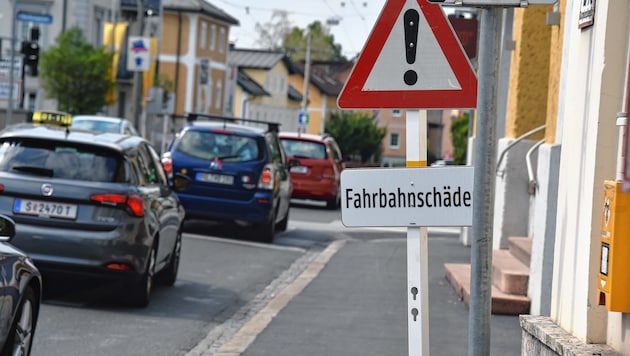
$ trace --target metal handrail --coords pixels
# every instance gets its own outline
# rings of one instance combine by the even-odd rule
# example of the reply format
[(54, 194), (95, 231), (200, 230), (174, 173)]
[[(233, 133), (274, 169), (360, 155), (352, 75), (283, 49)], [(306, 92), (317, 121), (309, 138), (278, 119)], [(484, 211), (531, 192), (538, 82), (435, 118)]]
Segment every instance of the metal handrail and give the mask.
[(528, 174), (529, 182), (528, 190), (530, 194), (535, 194), (536, 190), (538, 186), (536, 178), (532, 168), (531, 158), (533, 154), (545, 141), (544, 139), (539, 141), (529, 149), (526, 155), (526, 162)]
[(506, 153), (513, 147), (518, 143), (528, 137), (545, 129), (547, 125), (542, 125), (539, 127), (534, 129), (527, 132), (516, 139), (507, 146), (501, 153), (497, 162), (496, 169), (496, 173), (498, 176), (499, 172), (499, 168)]

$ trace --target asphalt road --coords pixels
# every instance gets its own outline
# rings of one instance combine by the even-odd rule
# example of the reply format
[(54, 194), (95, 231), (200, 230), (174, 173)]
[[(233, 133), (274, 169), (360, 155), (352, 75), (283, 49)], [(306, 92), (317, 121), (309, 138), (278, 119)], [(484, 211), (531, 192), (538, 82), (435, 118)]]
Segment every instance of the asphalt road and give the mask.
[[(173, 288), (157, 287), (147, 309), (127, 308), (116, 303), (105, 286), (90, 280), (56, 280), (41, 310), (33, 351), (33, 356), (78, 355), (185, 355), (189, 356), (328, 355), (407, 355), (406, 296), (406, 246), (404, 229), (347, 229), (340, 224), (340, 211), (329, 211), (318, 205), (297, 203), (292, 208), (288, 230), (278, 235), (273, 245), (242, 242), (233, 237), (247, 237), (248, 231), (226, 226), (196, 223), (188, 224), (183, 245), (180, 277)], [(464, 355), (467, 348), (468, 312), (444, 277), (443, 262), (469, 262), (470, 249), (460, 244), (456, 235), (429, 231), (429, 259), (430, 346), (432, 355)], [(492, 320), (492, 353), (498, 355), (520, 355), (520, 329), (517, 316), (494, 316)], [(225, 353), (231, 349), (239, 352)]]

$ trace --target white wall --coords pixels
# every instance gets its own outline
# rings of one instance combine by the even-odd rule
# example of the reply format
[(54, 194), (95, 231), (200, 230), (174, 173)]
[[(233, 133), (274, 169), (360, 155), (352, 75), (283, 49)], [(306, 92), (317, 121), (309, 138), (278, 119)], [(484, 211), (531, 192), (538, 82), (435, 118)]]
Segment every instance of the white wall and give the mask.
[(614, 178), (615, 169), (617, 129), (615, 125), (615, 115), (621, 109), (625, 74), (628, 37), (628, 15), (630, 11), (630, 1), (597, 1), (595, 26), (580, 31), (577, 24), (580, 2), (572, 1), (567, 2), (562, 74), (565, 83), (560, 94), (561, 107), (558, 120), (563, 123), (562, 144), (556, 225), (556, 239), (551, 308), (551, 316), (563, 328), (589, 344), (606, 342), (606, 325), (607, 313), (604, 307), (597, 305), (597, 284), (599, 256), (599, 238), (603, 193), (603, 180)]

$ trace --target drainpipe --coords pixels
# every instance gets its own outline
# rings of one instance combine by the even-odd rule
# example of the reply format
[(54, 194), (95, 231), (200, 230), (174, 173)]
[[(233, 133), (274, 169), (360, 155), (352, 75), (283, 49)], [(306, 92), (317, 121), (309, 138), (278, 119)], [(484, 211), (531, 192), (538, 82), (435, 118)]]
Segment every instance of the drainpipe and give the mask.
[(618, 139), (618, 148), (616, 168), (616, 181), (624, 181), (624, 172), (626, 157), (626, 142), (627, 142), (626, 138), (627, 132), (626, 128), (628, 123), (628, 113), (623, 112), (619, 112), (616, 117), (616, 124), (619, 128)]

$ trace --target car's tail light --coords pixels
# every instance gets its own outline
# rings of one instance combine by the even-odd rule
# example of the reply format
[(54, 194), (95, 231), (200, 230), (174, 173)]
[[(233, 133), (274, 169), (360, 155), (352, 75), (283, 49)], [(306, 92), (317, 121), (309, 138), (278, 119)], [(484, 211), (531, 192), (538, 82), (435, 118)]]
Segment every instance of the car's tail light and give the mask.
[(133, 216), (140, 217), (144, 217), (144, 201), (141, 197), (136, 195), (114, 194), (96, 194), (98, 195), (93, 195), (89, 198), (93, 201), (99, 202), (103, 204), (110, 205), (125, 205), (129, 210)]
[(172, 172), (173, 168), (172, 161), (170, 154), (168, 152), (164, 154), (161, 160), (162, 165), (166, 173), (169, 177), (172, 177)]
[(110, 270), (125, 271), (132, 271), (133, 269), (131, 266), (125, 263), (110, 263), (105, 266), (105, 267)]
[(327, 179), (335, 179), (335, 176), (334, 171), (332, 167), (326, 167), (325, 169), (324, 167), (322, 174), (322, 178)]
[(164, 169), (166, 172), (166, 173), (170, 175), (172, 172), (172, 160), (169, 158), (163, 158), (162, 160), (162, 164)]
[(261, 189), (267, 189), (271, 190), (274, 189), (274, 181), (273, 170), (268, 165), (264, 167), (259, 179), (258, 188)]
[(2, 184), (0, 184), (0, 192), (3, 192), (5, 188), (6, 187)]

